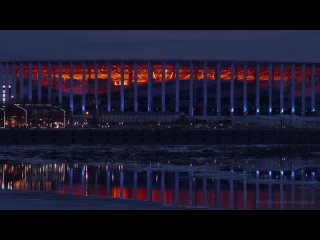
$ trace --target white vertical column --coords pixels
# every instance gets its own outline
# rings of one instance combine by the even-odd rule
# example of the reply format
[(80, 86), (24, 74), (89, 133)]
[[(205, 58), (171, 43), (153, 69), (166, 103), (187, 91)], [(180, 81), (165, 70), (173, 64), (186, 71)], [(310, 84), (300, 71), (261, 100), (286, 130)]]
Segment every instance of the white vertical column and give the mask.
[(207, 99), (208, 101), (207, 96), (207, 62), (205, 62), (204, 65), (204, 72), (203, 89), (203, 117), (206, 117), (207, 115)]
[(23, 63), (20, 63), (20, 77), (19, 82), (20, 86), (19, 95), (19, 102), (22, 103), (23, 103), (24, 97), (24, 67)]
[(107, 169), (106, 180), (107, 185), (106, 188), (106, 195), (109, 196), (110, 196), (111, 188), (110, 183), (111, 181), (110, 180), (111, 176), (110, 178), (111, 173), (110, 175), (110, 171), (111, 170)]
[(59, 100), (59, 104), (61, 107), (62, 103), (62, 76), (63, 70), (62, 65), (63, 64), (59, 63), (59, 98), (58, 96)]
[(134, 171), (134, 174), (133, 179), (134, 177), (133, 182), (133, 186), (134, 198), (136, 201), (137, 197), (137, 183), (138, 175), (137, 171)]
[(38, 104), (41, 104), (42, 94), (42, 67), (41, 63), (38, 63)]
[(188, 176), (189, 184), (188, 182), (189, 188), (189, 206), (192, 206), (193, 204), (193, 174), (192, 170), (189, 170)]
[(301, 94), (302, 100), (302, 116), (305, 116), (305, 80), (306, 64), (303, 64), (302, 67), (302, 90), (301, 88), (302, 92)]
[(231, 66), (231, 71), (230, 88), (230, 113), (232, 117), (234, 114), (234, 84), (235, 68), (234, 63), (232, 63)]
[(50, 62), (48, 64), (48, 103), (51, 104), (52, 102), (52, 66)]
[(190, 63), (190, 73), (189, 90), (189, 116), (192, 117), (193, 117), (193, 111), (194, 113), (193, 108), (194, 108), (193, 105), (193, 89), (194, 73), (194, 68), (192, 63)]
[(221, 187), (220, 178), (216, 178), (215, 181), (215, 207), (216, 209), (220, 209), (220, 193)]
[(120, 93), (120, 100), (121, 108), (121, 112), (124, 112), (124, 64), (125, 63), (121, 62), (121, 78)]
[[(246, 209), (247, 207), (247, 179), (245, 175), (243, 183), (243, 208)], [(245, 170), (244, 173), (245, 174), (246, 174)]]
[(108, 72), (107, 87), (107, 111), (110, 112), (111, 112), (111, 78), (112, 70), (110, 62), (108, 62)]
[(233, 210), (234, 208), (234, 194), (235, 196), (234, 191), (234, 180), (231, 176), (229, 180), (230, 184), (230, 209)]
[(10, 81), (9, 72), (10, 74), (10, 67), (8, 63), (6, 63), (6, 67), (5, 72), (6, 72), (5, 76), (6, 80), (5, 78), (6, 84), (6, 91), (5, 98), (7, 104), (9, 101), (10, 95), (9, 97), (10, 93), (11, 87), (9, 83)]
[(282, 169), (280, 176), (280, 191), (279, 189), (280, 195), (280, 208), (283, 209), (284, 205), (284, 182), (283, 171)]
[(306, 175), (305, 170), (305, 169), (304, 167), (301, 171), (301, 178), (302, 176), (301, 185), (301, 198), (300, 196), (301, 202), (301, 206), (303, 210), (306, 207), (305, 202), (305, 182), (306, 184), (305, 179), (306, 181), (305, 176), (306, 178), (305, 173)]
[(179, 111), (180, 109), (180, 76), (179, 72), (180, 68), (179, 66), (179, 62), (177, 62), (176, 65), (176, 74), (175, 72), (176, 80), (175, 78), (176, 82), (176, 86), (175, 103), (175, 112), (177, 113), (181, 112)]
[(284, 110), (284, 66), (283, 62), (280, 66), (280, 114), (283, 114)]
[(269, 178), (268, 191), (268, 205), (269, 209), (272, 209), (272, 184), (271, 186), (272, 180), (272, 175), (269, 174)]
[(138, 112), (138, 66), (136, 62), (134, 64), (134, 112)]
[(98, 65), (96, 61), (94, 65), (95, 69), (95, 75), (94, 90), (95, 105), (95, 109), (98, 110)]
[(161, 109), (163, 113), (166, 112), (166, 77), (165, 68), (165, 64), (163, 61), (162, 66), (162, 105)]
[(123, 198), (123, 194), (124, 190), (123, 192), (124, 186), (124, 172), (122, 168), (120, 171), (120, 198)]
[[(317, 187), (314, 183), (312, 186), (312, 200), (313, 204), (312, 209), (317, 209)], [(312, 172), (311, 175), (311, 179), (312, 181), (316, 181), (315, 174), (315, 172)]]
[(147, 171), (147, 200), (150, 201), (152, 200), (152, 172), (149, 168)]
[(174, 201), (174, 205), (178, 205), (179, 203), (179, 172), (177, 171), (175, 171), (175, 192)]
[(161, 204), (165, 204), (165, 172), (163, 169), (161, 172), (161, 187), (160, 185), (161, 191)]
[(12, 66), (13, 69), (12, 72), (13, 70), (12, 75), (13, 73), (12, 78), (12, 92), (10, 97), (14, 103), (15, 101), (16, 103), (16, 97), (17, 99), (16, 92), (16, 80), (17, 76), (16, 71), (16, 65), (14, 62)]
[(81, 194), (84, 195), (85, 195), (85, 166), (83, 166), (81, 172)]
[(244, 66), (244, 74), (243, 89), (244, 90), (243, 95), (243, 112), (245, 116), (247, 113), (247, 73), (248, 69), (247, 68), (247, 63), (245, 63)]
[(270, 116), (272, 113), (272, 91), (273, 85), (272, 87), (273, 79), (273, 72), (272, 63), (270, 63), (268, 69), (269, 74), (267, 75), (269, 75), (268, 84), (268, 112)]
[(203, 177), (203, 206), (206, 207), (207, 205), (207, 197), (208, 199), (207, 194), (207, 178)]
[(98, 173), (97, 169), (95, 169), (95, 173), (94, 184), (94, 195), (97, 195), (98, 193)]
[(291, 114), (294, 115), (295, 111), (295, 64), (292, 64), (291, 73)]
[(217, 102), (216, 100), (217, 115), (220, 116), (221, 114), (221, 65), (219, 62), (217, 65), (217, 71), (216, 69), (217, 73), (216, 75), (217, 77), (216, 94)]
[(33, 78), (32, 73), (32, 65), (33, 64), (29, 63), (29, 75), (28, 90), (28, 99), (29, 103), (32, 103), (32, 82)]
[(148, 103), (148, 112), (152, 112), (152, 86), (153, 74), (151, 62), (149, 62), (148, 65), (148, 95), (147, 99)]
[(315, 64), (312, 64), (312, 71), (311, 86), (311, 111), (314, 112), (315, 112), (316, 109), (315, 104)]
[(85, 115), (86, 109), (86, 65), (84, 61), (82, 64), (82, 115)]
[(70, 107), (71, 115), (73, 115), (74, 108), (73, 99), (73, 89), (74, 83), (73, 85), (74, 77), (74, 66), (72, 62), (70, 64)]
[(256, 67), (256, 115), (259, 115), (260, 111), (260, 63), (258, 63)]
[(291, 208), (292, 210), (296, 208), (294, 208), (295, 206), (296, 199), (295, 196), (295, 173), (293, 169), (291, 172), (291, 200), (290, 198), (291, 202)]
[(260, 201), (260, 186), (259, 181), (258, 179), (256, 183), (255, 198), (255, 209), (259, 209)]
[(73, 171), (74, 173), (73, 167), (70, 167), (69, 176), (69, 193), (72, 194), (73, 190), (73, 175), (74, 177)]

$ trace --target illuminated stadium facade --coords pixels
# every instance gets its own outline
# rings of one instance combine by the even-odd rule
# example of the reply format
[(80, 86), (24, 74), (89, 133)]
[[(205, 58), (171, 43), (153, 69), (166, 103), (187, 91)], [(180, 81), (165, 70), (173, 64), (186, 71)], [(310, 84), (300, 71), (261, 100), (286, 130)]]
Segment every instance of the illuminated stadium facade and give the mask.
[(307, 116), (316, 116), (320, 111), (320, 64), (316, 63), (271, 62), (198, 60), (136, 60), (100, 60), (98, 61), (66, 61), (14, 62), (0, 62), (0, 82), (3, 87), (3, 92), (1, 101), (4, 105), (8, 103), (50, 104), (63, 107), (72, 115), (107, 115), (113, 113), (184, 113), (190, 117), (200, 116), (206, 118), (211, 116), (284, 115)]

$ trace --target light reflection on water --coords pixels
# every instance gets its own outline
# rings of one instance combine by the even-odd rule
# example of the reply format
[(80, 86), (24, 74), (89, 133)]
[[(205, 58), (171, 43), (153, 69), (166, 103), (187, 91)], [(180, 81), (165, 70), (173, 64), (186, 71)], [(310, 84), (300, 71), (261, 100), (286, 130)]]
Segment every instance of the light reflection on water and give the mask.
[(238, 162), (225, 164), (220, 163), (200, 165), (192, 164), (188, 166), (165, 164), (116, 164), (118, 163), (94, 165), (58, 163), (28, 164), (13, 163), (7, 164), (0, 164), (1, 190), (48, 191), (60, 194), (67, 194), (87, 196), (96, 195), (102, 197), (108, 197), (157, 202), (167, 205), (178, 206), (187, 206), (217, 209), (320, 209), (319, 165), (314, 162), (299, 161), (295, 164), (279, 165), (275, 163), (261, 164), (257, 166), (246, 161), (242, 164)]

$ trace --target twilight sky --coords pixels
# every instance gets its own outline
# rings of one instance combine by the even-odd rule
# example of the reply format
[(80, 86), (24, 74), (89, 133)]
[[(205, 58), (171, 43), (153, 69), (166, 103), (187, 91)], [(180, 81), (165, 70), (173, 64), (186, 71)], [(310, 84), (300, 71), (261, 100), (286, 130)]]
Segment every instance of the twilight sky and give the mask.
[(196, 30), (114, 30), (105, 30), (101, 31), (85, 30), (78, 31), (70, 30), (31, 30), (7, 30), (0, 30), (0, 61), (11, 60), (37, 60), (106, 59), (140, 59), (144, 58), (159, 59), (167, 58), (174, 59), (216, 59), (253, 60), (294, 61), (315, 61), (320, 62), (320, 31), (300, 30), (289, 31), (281, 30), (261, 30), (257, 31), (251, 30), (208, 30), (204, 31)]

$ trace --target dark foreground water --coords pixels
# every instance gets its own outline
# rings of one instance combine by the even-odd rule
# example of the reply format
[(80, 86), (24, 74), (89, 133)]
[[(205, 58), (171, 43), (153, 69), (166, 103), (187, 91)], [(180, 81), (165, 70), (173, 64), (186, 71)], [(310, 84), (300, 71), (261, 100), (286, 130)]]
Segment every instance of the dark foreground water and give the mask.
[[(99, 157), (86, 161), (89, 155), (84, 155), (85, 148), (72, 148), (73, 152), (81, 152), (83, 157), (67, 158), (68, 162), (63, 159), (63, 154), (72, 150), (49, 147), (46, 151), (57, 154), (61, 159), (41, 157), (41, 149), (27, 149), (35, 154), (31, 157), (21, 157), (5, 160), (7, 156), (1, 156), (0, 173), (0, 181), (1, 189), (5, 191), (34, 191), (38, 193), (42, 191), (52, 192), (60, 195), (93, 196), (129, 199), (133, 199), (146, 203), (157, 202), (163, 205), (176, 207), (180, 206), (216, 209), (320, 209), (320, 159), (316, 148), (306, 156), (304, 152), (291, 154), (278, 148), (271, 154), (270, 146), (260, 146), (261, 150), (270, 153), (260, 156), (257, 151), (253, 152), (243, 147), (235, 149), (230, 154), (230, 148), (205, 148), (205, 152), (198, 150), (202, 148), (185, 147), (174, 151), (174, 161), (170, 160), (168, 149), (163, 148), (154, 150), (149, 152), (151, 160), (147, 161), (148, 155), (144, 149), (135, 148), (130, 150), (125, 147), (116, 148), (120, 155), (125, 151), (129, 151), (128, 159), (108, 161), (103, 160), (99, 161)], [(106, 155), (117, 154), (116, 149), (96, 148), (100, 156), (104, 150)], [(12, 150), (11, 156), (16, 156), (15, 148), (6, 150), (7, 155)], [(144, 160), (138, 161), (140, 153)], [(132, 153), (136, 158), (130, 161)], [(179, 161), (179, 150), (182, 155)], [(86, 149), (92, 152), (92, 147)]]

